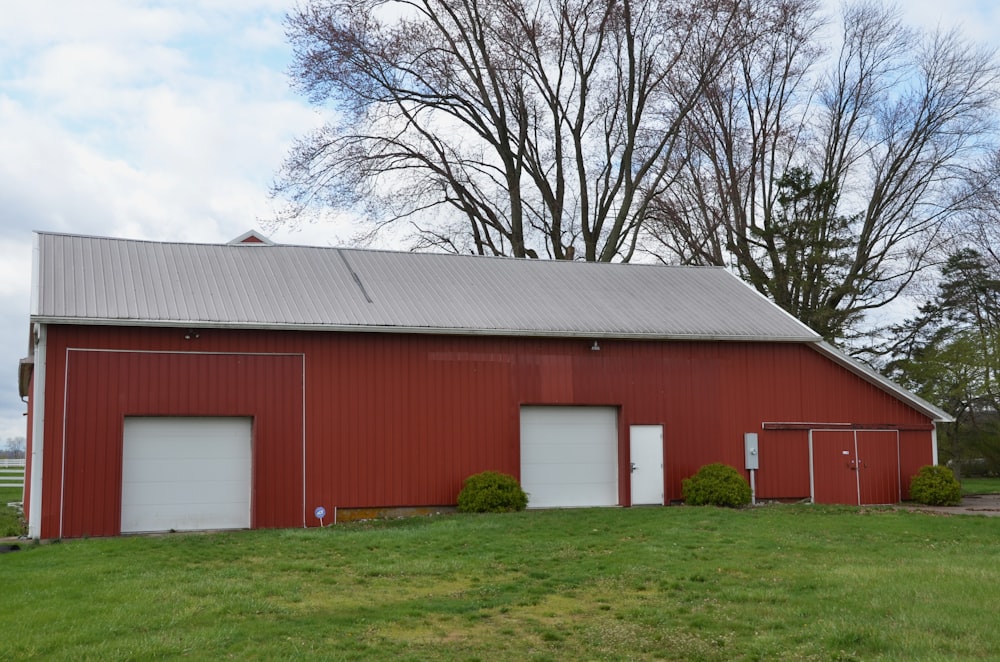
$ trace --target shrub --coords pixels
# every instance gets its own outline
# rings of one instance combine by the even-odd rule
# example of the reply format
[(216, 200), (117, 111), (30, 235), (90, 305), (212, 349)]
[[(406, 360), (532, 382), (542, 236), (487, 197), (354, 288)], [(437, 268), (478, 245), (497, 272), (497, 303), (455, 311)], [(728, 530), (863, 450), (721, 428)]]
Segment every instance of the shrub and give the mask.
[(734, 467), (719, 463), (704, 465), (693, 477), (682, 480), (682, 492), (685, 503), (692, 505), (713, 505), (733, 508), (746, 505), (751, 502), (752, 495), (750, 487), (745, 479)]
[(912, 500), (920, 504), (937, 506), (948, 505), (959, 505), (961, 501), (961, 485), (950, 468), (938, 465), (927, 465), (920, 468), (919, 473), (912, 477), (910, 488), (910, 496)]
[(527, 503), (527, 496), (519, 484), (516, 478), (507, 474), (493, 471), (487, 471), (472, 475), (466, 478), (461, 491), (458, 496), (458, 512), (511, 512), (525, 510)]

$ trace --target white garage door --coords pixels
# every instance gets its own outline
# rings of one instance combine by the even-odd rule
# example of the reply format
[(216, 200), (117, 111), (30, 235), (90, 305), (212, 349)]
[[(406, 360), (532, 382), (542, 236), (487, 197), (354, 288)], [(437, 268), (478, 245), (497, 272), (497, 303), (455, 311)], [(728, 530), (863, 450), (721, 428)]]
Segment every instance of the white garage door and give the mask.
[(529, 497), (529, 507), (573, 507), (618, 505), (618, 434), (616, 409), (608, 407), (558, 407), (526, 406), (521, 408), (521, 485)]
[(194, 418), (176, 417), (148, 418), (126, 417), (124, 428), (122, 507), (121, 532), (250, 528), (251, 459), (251, 418)]

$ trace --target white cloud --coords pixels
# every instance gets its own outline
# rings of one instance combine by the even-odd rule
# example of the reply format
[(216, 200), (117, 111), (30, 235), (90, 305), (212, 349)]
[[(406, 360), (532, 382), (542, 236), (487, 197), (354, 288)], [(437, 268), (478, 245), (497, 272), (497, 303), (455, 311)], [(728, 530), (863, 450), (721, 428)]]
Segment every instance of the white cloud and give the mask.
[[(894, 4), (899, 7), (905, 23), (912, 27), (927, 30), (958, 28), (971, 39), (980, 43), (996, 45), (1000, 36), (1000, 4), (991, 1), (975, 0), (950, 0), (946, 3), (939, 0), (899, 0), (894, 3), (890, 0), (884, 0), (886, 4)], [(824, 0), (825, 9), (832, 15), (838, 15), (843, 0)]]
[(84, 37), (110, 43), (129, 37), (138, 40), (162, 41), (179, 33), (190, 20), (183, 17), (178, 8), (186, 4), (188, 11), (197, 11), (198, 3), (177, 3), (171, 9), (127, 0), (90, 0), (86, 3), (72, 0), (48, 0), (44, 2), (6, 3), (0, 22), (0, 30), (8, 47), (22, 51), (42, 45), (65, 43)]
[(901, 4), (905, 17), (915, 25), (927, 29), (935, 29), (939, 27), (944, 29), (959, 28), (972, 39), (983, 43), (996, 42), (998, 35), (997, 27), (1000, 22), (1000, 8), (995, 3), (976, 0), (951, 0), (946, 3), (936, 0), (907, 0), (905, 4)]

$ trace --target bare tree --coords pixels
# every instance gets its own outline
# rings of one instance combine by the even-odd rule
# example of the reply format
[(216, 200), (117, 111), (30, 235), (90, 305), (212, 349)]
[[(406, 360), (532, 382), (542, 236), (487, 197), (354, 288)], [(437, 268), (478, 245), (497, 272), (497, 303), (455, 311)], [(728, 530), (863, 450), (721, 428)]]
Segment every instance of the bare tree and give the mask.
[(966, 43), (956, 31), (919, 34), (903, 26), (897, 10), (869, 1), (845, 6), (838, 48), (826, 54), (818, 46), (823, 23), (814, 0), (779, 3), (757, 0), (740, 25), (757, 27), (735, 43), (744, 45), (700, 104), (686, 116), (684, 174), (656, 200), (653, 234), (667, 258), (695, 264), (733, 265), (749, 283), (830, 340), (843, 339), (866, 312), (886, 305), (901, 295), (917, 274), (929, 265), (947, 219), (968, 208), (977, 196), (969, 177), (992, 144), (998, 75), (992, 52)]
[(0, 451), (0, 457), (13, 458), (23, 458), (25, 455), (25, 437), (7, 437), (2, 453)]
[(296, 86), (316, 104), (332, 104), (339, 118), (296, 143), (279, 174), (272, 193), (290, 203), (280, 222), (294, 222), (328, 208), (353, 209), (372, 221), (371, 232), (408, 222), (421, 246), (486, 254), (598, 261), (629, 260), (635, 252), (652, 198), (666, 187), (675, 171), (681, 124), (732, 51), (737, 36), (733, 29), (740, 0), (363, 0), (336, 2), (313, 0), (288, 16), (288, 34), (295, 52), (292, 76)]
[(979, 164), (973, 175), (968, 188), (976, 203), (952, 219), (950, 231), (955, 244), (949, 249), (954, 252), (967, 248), (980, 253), (989, 270), (1000, 276), (1000, 148)]

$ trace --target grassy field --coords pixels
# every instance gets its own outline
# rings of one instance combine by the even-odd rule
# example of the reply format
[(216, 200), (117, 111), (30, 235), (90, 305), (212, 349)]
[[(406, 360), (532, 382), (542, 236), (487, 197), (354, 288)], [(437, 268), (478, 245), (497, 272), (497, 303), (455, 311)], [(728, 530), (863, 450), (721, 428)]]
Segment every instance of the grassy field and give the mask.
[(0, 582), (7, 607), (0, 612), (0, 659), (144, 659), (158, 657), (262, 659), (533, 660), (596, 659), (734, 660), (941, 660), (994, 658), (1000, 646), (995, 614), (996, 588), (1000, 583), (1000, 518), (931, 515), (906, 511), (789, 505), (739, 511), (685, 507), (551, 511), (492, 516), (447, 516), (314, 529), (84, 540), (38, 545), (0, 557)]
[(1000, 478), (966, 478), (961, 481), (964, 494), (995, 494), (1000, 493)]
[(0, 487), (0, 504), (6, 505), (7, 502), (20, 501), (22, 497), (22, 489), (15, 487)]
[(22, 497), (22, 492), (21, 488), (0, 487), (0, 537), (17, 536), (23, 534), (23, 526), (17, 511), (13, 508), (9, 508), (5, 505), (10, 502), (21, 501)]

